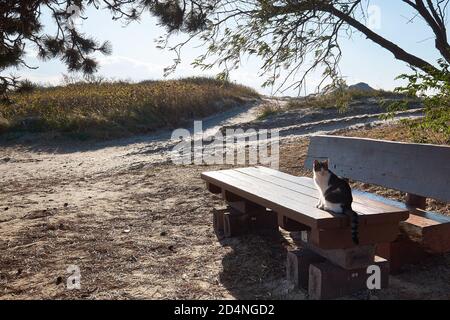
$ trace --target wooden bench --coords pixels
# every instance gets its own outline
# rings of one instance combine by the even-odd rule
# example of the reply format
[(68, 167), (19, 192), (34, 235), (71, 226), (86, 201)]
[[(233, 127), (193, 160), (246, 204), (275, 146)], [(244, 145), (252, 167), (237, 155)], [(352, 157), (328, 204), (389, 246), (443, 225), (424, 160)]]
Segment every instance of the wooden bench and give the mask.
[[(264, 167), (251, 167), (201, 173), (209, 191), (222, 196), (230, 208), (227, 212), (221, 211), (214, 212), (215, 230), (225, 236), (234, 236), (253, 230), (276, 230), (279, 226), (289, 231), (300, 231), (302, 236), (299, 242), (302, 250), (288, 253), (287, 262), (287, 276), (298, 285), (308, 289), (310, 296), (314, 298), (331, 298), (350, 293), (365, 287), (367, 274), (363, 272), (368, 265), (378, 265), (382, 271), (383, 287), (387, 286), (389, 263), (381, 257), (375, 256), (375, 249), (392, 259), (393, 251), (389, 245), (398, 239), (401, 224), (410, 225), (410, 212), (417, 210), (368, 193), (353, 191), (354, 200), (352, 209), (359, 214), (359, 231), (360, 245), (356, 247), (351, 240), (350, 221), (346, 216), (333, 214), (316, 208), (318, 193), (311, 178), (294, 176)], [(442, 189), (446, 182), (448, 191), (448, 178), (434, 176), (430, 177), (440, 181), (437, 187), (417, 189), (414, 185), (422, 183), (405, 174), (405, 169), (416, 170), (419, 162), (405, 161), (414, 157), (415, 151), (409, 149), (411, 145), (372, 140), (329, 136), (313, 136), (311, 141), (305, 166), (311, 167), (312, 159), (330, 159), (331, 170), (341, 176), (370, 183), (378, 184), (410, 192), (409, 200), (424, 201), (416, 195), (425, 196), (421, 189), (430, 190), (425, 195), (445, 199)], [(442, 168), (449, 168), (442, 159), (450, 159), (448, 147), (432, 146), (431, 150), (426, 150)], [(445, 220), (430, 225), (441, 234), (448, 224)], [(423, 214), (420, 218), (429, 219), (429, 215)], [(422, 171), (417, 177), (424, 179)]]
[[(353, 247), (354, 245), (351, 239), (350, 222), (346, 216), (327, 212), (316, 208), (318, 193), (311, 178), (293, 176), (271, 169), (263, 167), (244, 168), (206, 172), (202, 174), (202, 178), (207, 182), (209, 190), (214, 193), (221, 193), (223, 197), (233, 208), (245, 213), (253, 208), (262, 208), (261, 212), (265, 213), (266, 209), (270, 209), (278, 214), (281, 226), (287, 223), (297, 222), (295, 230), (310, 230), (311, 242), (322, 249), (339, 249)], [(395, 240), (399, 231), (398, 226), (399, 222), (408, 219), (408, 211), (357, 195), (354, 201), (353, 208), (359, 215), (360, 245), (373, 244)]]
[(439, 254), (450, 252), (450, 217), (434, 212), (425, 211), (426, 203), (426, 198), (432, 198), (446, 203), (450, 202), (450, 147), (438, 145), (406, 143), (367, 139), (333, 136), (313, 136), (311, 140), (305, 165), (310, 168), (314, 159), (330, 159), (332, 171), (341, 176), (366, 183), (373, 184), (400, 191), (405, 193), (405, 203), (388, 199), (374, 194), (357, 191), (352, 193), (399, 208), (407, 209), (410, 214), (408, 219), (400, 223), (401, 232), (396, 240), (392, 242), (381, 243), (377, 245), (377, 253), (389, 260), (391, 273), (399, 272), (404, 264), (420, 262), (429, 254)]

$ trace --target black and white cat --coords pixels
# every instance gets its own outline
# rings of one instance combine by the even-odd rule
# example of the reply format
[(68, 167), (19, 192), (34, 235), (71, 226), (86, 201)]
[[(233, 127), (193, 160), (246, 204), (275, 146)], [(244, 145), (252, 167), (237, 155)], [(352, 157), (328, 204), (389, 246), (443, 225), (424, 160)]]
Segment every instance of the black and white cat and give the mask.
[(337, 214), (345, 214), (351, 218), (351, 227), (352, 239), (355, 244), (359, 244), (358, 231), (358, 217), (357, 213), (353, 211), (351, 206), (353, 201), (351, 189), (347, 181), (338, 177), (328, 169), (328, 160), (322, 161), (314, 160), (313, 166), (314, 178), (314, 182), (319, 192), (319, 201), (316, 207), (323, 210), (330, 211)]

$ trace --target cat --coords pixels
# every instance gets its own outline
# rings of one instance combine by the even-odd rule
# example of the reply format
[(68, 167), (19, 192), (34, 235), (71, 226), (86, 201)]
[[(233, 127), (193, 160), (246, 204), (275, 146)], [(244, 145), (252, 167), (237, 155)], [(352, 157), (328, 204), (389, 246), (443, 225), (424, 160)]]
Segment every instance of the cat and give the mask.
[(352, 206), (353, 199), (351, 189), (347, 181), (340, 178), (328, 169), (328, 160), (322, 161), (314, 160), (313, 166), (314, 182), (319, 192), (319, 200), (316, 207), (323, 210), (330, 211), (337, 214), (345, 214), (351, 218), (351, 230), (352, 240), (355, 244), (359, 244), (358, 227), (358, 214), (352, 210), (351, 204)]

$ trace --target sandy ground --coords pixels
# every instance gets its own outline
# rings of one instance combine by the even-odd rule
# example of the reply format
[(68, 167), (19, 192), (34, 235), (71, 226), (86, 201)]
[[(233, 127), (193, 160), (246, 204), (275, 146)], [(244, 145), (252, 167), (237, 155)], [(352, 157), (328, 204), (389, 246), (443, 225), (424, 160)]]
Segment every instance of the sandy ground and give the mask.
[[(197, 299), (235, 298), (306, 299), (306, 292), (291, 289), (285, 280), (285, 253), (293, 247), (288, 234), (284, 233), (269, 237), (250, 235), (219, 242), (213, 232), (211, 216), (213, 206), (223, 206), (222, 200), (207, 192), (199, 177), (202, 171), (218, 169), (225, 166), (174, 165), (170, 160), (170, 150), (176, 142), (169, 140), (170, 132), (162, 132), (152, 136), (144, 136), (100, 143), (28, 142), (22, 145), (5, 143), (0, 150), (0, 299), (68, 298), (107, 299), (143, 298), (148, 299), (182, 298)], [(450, 255), (425, 260), (421, 265), (407, 267), (403, 273), (390, 279), (390, 289), (372, 293), (372, 298), (389, 299), (450, 299)], [(296, 174), (306, 173), (302, 165), (307, 146), (307, 135), (314, 132), (332, 131), (350, 127), (369, 127), (380, 122), (377, 117), (352, 115), (342, 115), (343, 121), (334, 121), (329, 125), (330, 116), (320, 115), (312, 121), (302, 121), (306, 129), (286, 130), (281, 143), (281, 170)], [(225, 126), (234, 126), (256, 119), (260, 105), (230, 111), (226, 114), (213, 117), (204, 122), (204, 127), (211, 132)], [(67, 268), (71, 265), (78, 265), (81, 275), (81, 290), (66, 290)], [(258, 127), (264, 127), (273, 118), (253, 123)], [(364, 292), (348, 298), (367, 298)], [(284, 123), (279, 127), (286, 128), (293, 124)]]

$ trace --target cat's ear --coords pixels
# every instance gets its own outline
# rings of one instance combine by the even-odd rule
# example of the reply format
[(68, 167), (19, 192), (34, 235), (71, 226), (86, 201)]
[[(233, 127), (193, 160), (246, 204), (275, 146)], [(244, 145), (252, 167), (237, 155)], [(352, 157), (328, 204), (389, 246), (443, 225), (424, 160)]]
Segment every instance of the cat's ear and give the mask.
[(325, 160), (321, 163), (323, 163), (323, 167), (326, 169), (328, 169), (328, 165), (329, 163), (328, 159)]
[(319, 170), (320, 163), (316, 158), (313, 162), (313, 170), (315, 171)]

